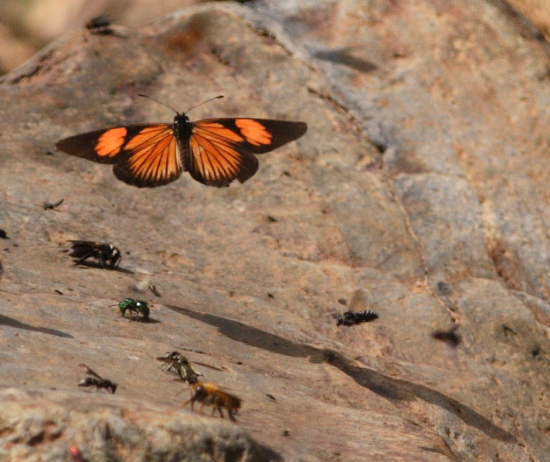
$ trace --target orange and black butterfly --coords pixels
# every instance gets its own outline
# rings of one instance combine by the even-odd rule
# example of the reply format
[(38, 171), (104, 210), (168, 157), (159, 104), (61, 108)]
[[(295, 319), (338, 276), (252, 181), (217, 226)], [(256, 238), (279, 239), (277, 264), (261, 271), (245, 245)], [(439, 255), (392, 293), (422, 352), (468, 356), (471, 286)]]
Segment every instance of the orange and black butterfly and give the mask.
[(206, 185), (219, 187), (227, 186), (237, 178), (242, 184), (258, 171), (258, 161), (255, 154), (266, 153), (302, 136), (307, 130), (307, 123), (276, 120), (248, 118), (227, 118), (207, 119), (191, 122), (185, 113), (176, 113), (173, 124), (155, 123), (115, 127), (74, 136), (57, 141), (56, 146), (59, 150), (100, 163), (114, 164), (113, 170), (116, 177), (122, 181), (138, 187), (154, 187), (167, 184), (177, 179), (183, 171), (188, 171), (194, 179)]

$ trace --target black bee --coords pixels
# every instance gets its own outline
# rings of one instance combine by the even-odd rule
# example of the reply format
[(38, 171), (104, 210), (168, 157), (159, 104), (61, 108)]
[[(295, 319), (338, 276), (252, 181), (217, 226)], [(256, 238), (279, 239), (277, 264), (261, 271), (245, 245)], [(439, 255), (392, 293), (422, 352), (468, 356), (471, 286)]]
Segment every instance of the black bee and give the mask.
[[(144, 321), (148, 321), (149, 319), (150, 310), (147, 303), (143, 301), (130, 298), (126, 298), (118, 304), (120, 312), (124, 318), (127, 310), (133, 315), (134, 313)], [(134, 320), (137, 317), (133, 316)]]
[(342, 314), (336, 314), (337, 326), (343, 325), (348, 326), (359, 324), (365, 322), (370, 322), (375, 320), (379, 317), (378, 314), (373, 311), (369, 310), (365, 310), (356, 312), (351, 311), (347, 311)]
[[(350, 310), (347, 311), (341, 314), (336, 314), (335, 317), (337, 321), (337, 326), (343, 325), (347, 326), (351, 326), (362, 323), (373, 321), (379, 317), (378, 314), (373, 311), (366, 309), (369, 306), (366, 293), (362, 290), (358, 288), (352, 295), (349, 305)], [(346, 305), (345, 299), (339, 299), (339, 303)]]
[[(69, 254), (73, 259), (77, 265), (91, 266), (109, 269), (117, 269), (122, 257), (120, 250), (111, 244), (107, 243), (99, 243), (92, 241), (72, 240), (71, 243), (71, 249)], [(87, 259), (94, 259), (96, 262), (88, 262)]]
[(181, 380), (186, 381), (190, 384), (198, 382), (198, 378), (200, 374), (196, 373), (193, 369), (188, 359), (177, 351), (174, 351), (164, 357), (157, 357), (156, 359), (162, 362), (169, 364), (168, 371), (173, 371), (177, 373)]
[(432, 337), (437, 340), (439, 340), (448, 343), (451, 347), (456, 348), (462, 341), (461, 336), (456, 332), (459, 327), (458, 323), (446, 331), (442, 330), (437, 330), (432, 333)]
[(95, 386), (98, 390), (104, 388), (108, 390), (113, 394), (115, 393), (117, 388), (117, 384), (107, 379), (102, 378), (102, 377), (85, 364), (79, 364), (86, 369), (86, 377), (79, 382), (78, 386), (83, 387)]

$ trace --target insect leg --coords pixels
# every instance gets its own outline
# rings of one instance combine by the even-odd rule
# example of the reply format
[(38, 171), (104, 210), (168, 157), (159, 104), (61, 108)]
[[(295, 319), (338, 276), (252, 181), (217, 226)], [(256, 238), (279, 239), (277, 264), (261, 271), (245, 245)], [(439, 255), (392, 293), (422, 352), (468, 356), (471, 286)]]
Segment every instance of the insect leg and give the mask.
[(194, 407), (194, 403), (193, 399), (190, 399), (186, 401), (183, 405), (183, 407), (186, 407), (189, 403), (190, 405), (192, 412)]

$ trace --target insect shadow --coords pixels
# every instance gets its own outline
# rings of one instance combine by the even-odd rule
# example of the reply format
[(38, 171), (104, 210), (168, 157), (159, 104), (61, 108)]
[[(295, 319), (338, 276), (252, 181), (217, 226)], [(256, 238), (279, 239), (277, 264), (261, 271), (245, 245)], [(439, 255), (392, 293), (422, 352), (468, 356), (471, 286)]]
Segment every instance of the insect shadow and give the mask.
[(161, 321), (157, 319), (150, 317), (146, 319), (142, 318), (134, 317), (133, 318), (125, 317), (128, 321), (133, 322), (135, 322), (145, 324), (154, 324), (161, 323)]
[(127, 274), (134, 274), (134, 271), (131, 270), (126, 268), (120, 267), (120, 266), (116, 268), (106, 268), (99, 263), (91, 261), (83, 261), (85, 262), (74, 263), (74, 266), (85, 267), (99, 269), (107, 269), (111, 271), (115, 271)]
[(73, 338), (73, 336), (69, 334), (59, 330), (50, 328), (42, 327), (36, 327), (19, 321), (13, 318), (4, 315), (0, 315), (0, 325), (4, 325), (18, 329), (21, 329), (33, 332), (37, 332), (64, 338)]
[(377, 66), (371, 62), (352, 55), (352, 47), (342, 47), (326, 50), (318, 50), (313, 52), (313, 56), (318, 59), (331, 62), (348, 67), (363, 73), (368, 73), (377, 70)]

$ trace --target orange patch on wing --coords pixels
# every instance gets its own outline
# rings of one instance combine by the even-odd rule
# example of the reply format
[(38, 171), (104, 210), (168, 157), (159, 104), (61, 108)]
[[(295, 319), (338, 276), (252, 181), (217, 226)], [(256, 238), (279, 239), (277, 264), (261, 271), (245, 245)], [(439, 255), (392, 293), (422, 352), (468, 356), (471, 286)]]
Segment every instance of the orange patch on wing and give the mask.
[(228, 141), (235, 142), (241, 142), (245, 140), (237, 133), (235, 131), (225, 127), (221, 124), (216, 122), (200, 122), (195, 124), (194, 131), (200, 134), (205, 134), (203, 133), (199, 133), (203, 130), (207, 131), (211, 134), (215, 135)]
[(111, 129), (103, 133), (99, 138), (96, 144), (95, 149), (96, 153), (100, 156), (105, 157), (112, 157), (117, 155), (121, 151), (125, 138), (127, 134), (127, 129), (124, 127), (120, 127)]
[(241, 130), (241, 132), (245, 137), (248, 142), (257, 146), (262, 145), (267, 145), (271, 144), (272, 136), (270, 132), (266, 128), (266, 127), (259, 122), (253, 119), (236, 119), (235, 122), (236, 126)]

